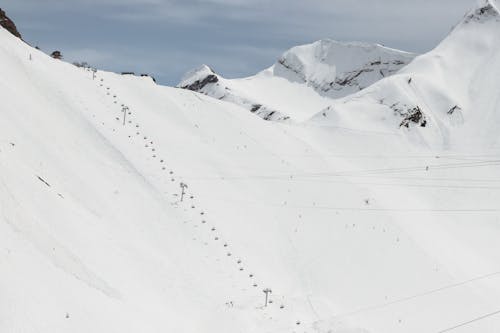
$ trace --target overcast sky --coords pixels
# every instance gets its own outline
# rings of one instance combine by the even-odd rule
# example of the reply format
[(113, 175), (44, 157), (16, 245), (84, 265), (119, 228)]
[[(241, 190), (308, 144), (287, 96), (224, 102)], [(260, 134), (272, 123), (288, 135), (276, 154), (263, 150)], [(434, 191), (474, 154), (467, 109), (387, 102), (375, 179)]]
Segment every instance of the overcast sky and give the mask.
[(42, 0), (3, 0), (0, 5), (16, 23), (25, 40), (47, 52), (59, 49), (68, 61), (83, 60), (102, 69), (154, 74), (163, 84), (175, 85), (185, 72), (205, 62), (222, 75), (230, 78), (251, 75), (273, 64), (280, 54), (290, 47), (324, 38), (346, 41), (358, 41), (375, 42), (403, 50), (421, 53), (433, 48), (478, 0)]

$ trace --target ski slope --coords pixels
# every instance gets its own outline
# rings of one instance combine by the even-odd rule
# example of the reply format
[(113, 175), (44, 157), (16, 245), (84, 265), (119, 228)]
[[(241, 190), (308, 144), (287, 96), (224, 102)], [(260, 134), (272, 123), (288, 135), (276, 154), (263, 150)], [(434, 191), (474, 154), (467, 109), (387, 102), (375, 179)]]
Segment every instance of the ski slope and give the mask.
[[(400, 74), (382, 81), (360, 93), (340, 100), (311, 120), (298, 123), (267, 122), (239, 106), (186, 90), (155, 85), (151, 79), (100, 72), (94, 73), (48, 57), (0, 29), (0, 261), (0, 332), (253, 332), (416, 333), (427, 332), (499, 332), (500, 320), (499, 180), (500, 153), (495, 126), (495, 80), (498, 39), (497, 2), (490, 1), (492, 9), (461, 22), (447, 40), (434, 51), (415, 60)], [(399, 126), (403, 117), (376, 102), (379, 97), (421, 104), (429, 125)], [(441, 125), (437, 105), (457, 100), (464, 115), (464, 126)], [(437, 81), (426, 76), (440, 69), (444, 80), (454, 85), (443, 91), (424, 86)], [(466, 51), (472, 39), (482, 50), (458, 61), (448, 50)], [(410, 75), (432, 112), (406, 91)], [(265, 308), (263, 288), (272, 288), (271, 303)], [(491, 57), (490, 67), (483, 69), (485, 53)], [(438, 68), (430, 59), (439, 58), (435, 52), (443, 52)], [(461, 94), (468, 88), (484, 89), (479, 93)], [(189, 186), (181, 202), (181, 182)], [(447, 144), (443, 144), (443, 129), (448, 129)], [(474, 85), (461, 80), (475, 77)], [(478, 108), (467, 108), (482, 100)]]

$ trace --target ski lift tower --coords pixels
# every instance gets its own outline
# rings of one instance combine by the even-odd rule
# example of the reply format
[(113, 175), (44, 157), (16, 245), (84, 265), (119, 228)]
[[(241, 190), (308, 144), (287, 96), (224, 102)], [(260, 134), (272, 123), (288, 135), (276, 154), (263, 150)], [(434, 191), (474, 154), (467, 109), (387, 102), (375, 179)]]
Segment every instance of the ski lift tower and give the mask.
[(126, 117), (127, 113), (129, 110), (130, 109), (126, 106), (124, 106), (122, 107), (123, 117), (123, 126), (125, 126), (126, 122)]
[(272, 292), (272, 290), (268, 288), (264, 289), (263, 291), (265, 294), (265, 307), (267, 307), (269, 299), (269, 294), (273, 293)]
[(185, 191), (188, 187), (188, 185), (182, 182), (180, 183), (181, 191), (181, 202), (182, 202), (185, 195)]

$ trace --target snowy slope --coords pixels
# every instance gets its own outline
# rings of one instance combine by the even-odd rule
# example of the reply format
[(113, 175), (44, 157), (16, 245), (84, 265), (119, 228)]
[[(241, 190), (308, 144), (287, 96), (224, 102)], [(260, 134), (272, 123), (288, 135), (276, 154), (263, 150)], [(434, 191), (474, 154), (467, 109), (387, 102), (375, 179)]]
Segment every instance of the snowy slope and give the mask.
[(202, 93), (206, 95), (242, 106), (266, 120), (305, 120), (317, 110), (325, 107), (330, 103), (332, 98), (339, 98), (360, 90), (387, 76), (392, 75), (413, 59), (415, 55), (374, 44), (358, 43), (344, 43), (326, 39), (311, 44), (295, 47), (284, 53), (276, 64), (254, 76), (247, 78), (230, 80), (223, 78), (206, 65), (186, 74), (179, 87)]
[[(127, 137), (116, 137), (114, 142), (110, 141), (113, 131), (113, 104), (94, 82), (68, 64), (59, 63), (9, 37), (1, 30), (1, 92), (2, 108), (0, 126), (0, 272), (0, 332), (157, 332), (160, 328), (167, 331), (193, 332), (214, 326), (232, 332), (242, 323), (220, 317), (221, 309), (213, 306), (223, 301), (212, 299), (209, 290), (200, 292), (199, 288), (208, 278), (223, 295), (229, 294), (224, 285), (227, 281), (222, 273), (210, 268), (217, 264), (208, 260), (213, 251), (192, 240), (192, 235), (182, 222), (188, 217), (171, 204), (163, 186), (168, 181), (159, 172), (151, 174), (149, 180), (144, 177), (145, 170), (154, 170), (152, 162), (142, 155), (145, 162), (141, 165), (130, 162), (130, 156), (141, 157), (138, 147), (128, 147)], [(191, 313), (196, 313), (197, 321), (190, 320)], [(27, 60), (31, 52), (34, 61)]]
[(435, 49), (424, 55), (420, 56), (396, 75), (380, 81), (366, 90), (334, 103), (314, 118), (319, 123), (339, 126), (368, 128), (399, 133), (400, 127), (407, 128), (414, 140), (433, 146), (463, 148), (469, 146), (475, 147), (479, 146), (498, 147), (500, 138), (497, 133), (500, 122), (500, 19), (497, 1), (493, 0), (485, 3), (464, 17), (447, 38)]
[[(149, 79), (99, 72), (94, 80), (91, 72), (51, 59), (0, 30), (0, 194), (0, 332), (228, 332), (415, 333), (448, 331), (494, 333), (499, 330), (500, 263), (498, 190), (500, 150), (496, 147), (477, 146), (472, 150), (427, 145), (414, 139), (415, 127), (400, 128), (392, 113), (378, 123), (346, 123), (347, 116), (341, 113), (342, 124), (333, 123), (333, 111), (314, 122), (287, 124), (262, 121), (243, 108), (185, 90), (157, 86)], [(263, 288), (272, 288), (271, 303), (265, 308)], [(180, 201), (181, 181), (189, 185), (184, 201)], [(474, 22), (490, 27), (494, 21)], [(122, 106), (127, 106), (124, 126)]]

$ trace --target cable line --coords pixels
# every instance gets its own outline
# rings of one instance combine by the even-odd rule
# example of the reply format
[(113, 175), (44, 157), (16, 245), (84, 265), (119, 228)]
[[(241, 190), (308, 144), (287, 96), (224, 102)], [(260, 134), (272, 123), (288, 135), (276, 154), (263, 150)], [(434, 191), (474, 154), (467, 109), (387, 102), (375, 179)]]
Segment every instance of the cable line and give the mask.
[(442, 330), (436, 333), (444, 333), (452, 331), (462, 327), (467, 326), (471, 324), (479, 321), (493, 316), (500, 315), (500, 310), (493, 312), (487, 314), (473, 319), (455, 326)]
[(352, 316), (361, 313), (369, 311), (377, 310), (383, 308), (396, 304), (406, 302), (414, 299), (419, 298), (433, 294), (450, 289), (456, 288), (465, 285), (478, 281), (483, 280), (489, 279), (500, 275), (500, 271), (492, 273), (486, 275), (480, 276), (467, 280), (455, 283), (445, 286), (427, 291), (417, 294), (410, 296), (400, 298), (393, 301), (387, 302), (382, 304), (370, 306), (335, 316), (335, 318), (342, 318)]

